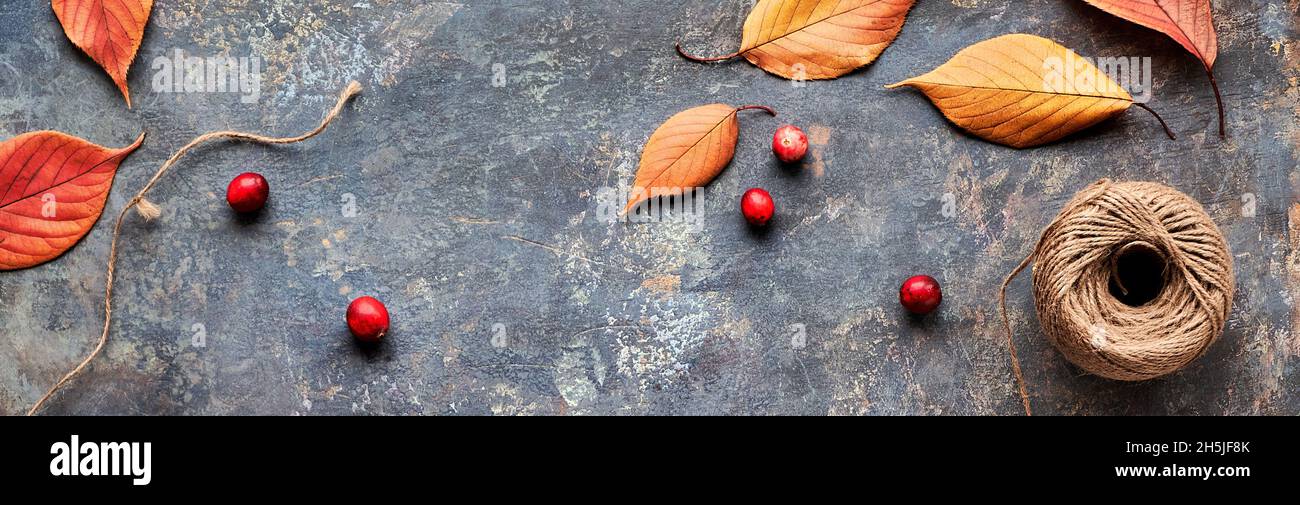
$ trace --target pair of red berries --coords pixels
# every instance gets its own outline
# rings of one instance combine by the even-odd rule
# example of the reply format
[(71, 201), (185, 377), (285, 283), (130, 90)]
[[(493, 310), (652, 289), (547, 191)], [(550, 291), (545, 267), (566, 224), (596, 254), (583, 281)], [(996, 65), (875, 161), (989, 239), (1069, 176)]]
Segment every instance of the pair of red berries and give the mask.
[[(796, 126), (786, 125), (778, 129), (774, 135), (772, 147), (774, 153), (781, 162), (787, 164), (793, 164), (801, 161), (806, 157), (808, 146), (808, 140), (806, 134)], [(767, 191), (760, 188), (751, 188), (744, 193), (741, 200), (741, 211), (747, 221), (752, 225), (758, 227), (767, 225), (775, 214), (775, 202)]]
[[(942, 292), (938, 281), (928, 275), (919, 275), (907, 279), (900, 288), (900, 303), (908, 311), (918, 315), (928, 314), (936, 309), (942, 301)], [(793, 125), (787, 125), (778, 129), (773, 140), (773, 151), (780, 161), (787, 164), (797, 163), (806, 156), (809, 141), (803, 131)], [(775, 211), (775, 205), (770, 193), (760, 188), (751, 188), (744, 193), (741, 200), (742, 214), (751, 225), (764, 226), (771, 220)]]
[[(383, 303), (373, 297), (365, 296), (356, 299), (349, 305), (346, 318), (348, 326), (353, 336), (359, 341), (367, 343), (380, 342), (390, 329), (390, 316)], [(264, 208), (268, 200), (270, 187), (266, 179), (259, 174), (250, 172), (239, 175), (232, 180), (227, 189), (227, 201), (230, 207), (240, 214), (255, 213)]]

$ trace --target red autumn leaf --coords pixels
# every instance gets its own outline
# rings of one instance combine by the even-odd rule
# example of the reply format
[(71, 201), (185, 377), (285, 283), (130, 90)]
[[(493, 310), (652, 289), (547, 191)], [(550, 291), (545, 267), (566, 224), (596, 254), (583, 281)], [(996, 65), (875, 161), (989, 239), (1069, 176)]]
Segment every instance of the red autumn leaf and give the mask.
[(102, 67), (113, 80), (126, 99), (127, 106), (132, 107), (127, 81), (127, 74), (139, 48), (154, 0), (52, 0), (52, 6), (68, 38)]
[(101, 215), (119, 164), (143, 143), (143, 134), (131, 145), (121, 149), (108, 149), (59, 132), (43, 131), (21, 135), (0, 144), (0, 271), (21, 269), (39, 265), (59, 257), (85, 236)]
[(1156, 30), (1169, 36), (1201, 61), (1209, 77), (1217, 101), (1221, 136), (1226, 133), (1223, 102), (1213, 71), (1218, 51), (1217, 35), (1213, 23), (1210, 0), (1085, 0), (1086, 2), (1111, 14), (1142, 26)]

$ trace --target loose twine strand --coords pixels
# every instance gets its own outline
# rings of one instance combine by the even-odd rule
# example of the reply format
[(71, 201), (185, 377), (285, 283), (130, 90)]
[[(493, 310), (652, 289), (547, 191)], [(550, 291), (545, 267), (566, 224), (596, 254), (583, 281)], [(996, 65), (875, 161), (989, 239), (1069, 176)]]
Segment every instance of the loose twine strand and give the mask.
[(276, 138), (235, 131), (222, 131), (209, 133), (199, 136), (179, 150), (166, 161), (144, 187), (128, 203), (120, 212), (115, 224), (107, 263), (106, 292), (104, 308), (105, 319), (102, 333), (94, 350), (74, 368), (66, 374), (37, 401), (26, 414), (30, 417), (42, 409), (45, 403), (76, 377), (101, 353), (107, 342), (112, 319), (114, 280), (119, 241), (124, 220), (133, 207), (147, 222), (161, 217), (162, 210), (144, 197), (170, 168), (191, 150), (210, 141), (225, 139), (271, 145), (293, 144), (307, 140), (320, 134), (340, 115), (347, 102), (362, 91), (362, 86), (353, 80), (341, 93), (336, 104), (316, 129), (296, 137)]
[[(1029, 395), (1017, 354), (1006, 306), (1006, 289), (1013, 279), (1034, 262), (1033, 281), (1036, 310), (1045, 336), (1069, 361), (1091, 373), (1114, 380), (1141, 381), (1173, 373), (1205, 353), (1227, 323), (1234, 290), (1232, 255), (1221, 232), (1199, 203), (1177, 190), (1160, 184), (1140, 182), (1114, 182), (1104, 179), (1079, 192), (1043, 231), (1033, 251), (1014, 269), (1001, 286), (999, 304), (1014, 373), (1026, 415), (1032, 415)], [(1162, 286), (1155, 298), (1139, 306), (1126, 305), (1109, 292), (1112, 279), (1122, 293), (1127, 292), (1118, 275), (1117, 259), (1135, 248), (1146, 248), (1165, 260)]]

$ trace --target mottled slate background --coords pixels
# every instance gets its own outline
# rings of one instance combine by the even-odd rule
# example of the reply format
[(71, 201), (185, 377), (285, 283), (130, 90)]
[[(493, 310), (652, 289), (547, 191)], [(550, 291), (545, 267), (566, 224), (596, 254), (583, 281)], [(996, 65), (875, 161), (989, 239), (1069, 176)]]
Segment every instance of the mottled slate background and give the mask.
[[(106, 214), (113, 215), (171, 152), (200, 132), (229, 128), (293, 135), (314, 125), (348, 79), (359, 79), (368, 89), (328, 133), (304, 145), (276, 148), (226, 144), (198, 150), (162, 181), (152, 196), (167, 212), (153, 225), (134, 218), (126, 225), (113, 333), (105, 355), (47, 409), (52, 414), (1014, 414), (1020, 410), (996, 313), (996, 287), (1071, 193), (1100, 177), (1168, 182), (1203, 202), (1232, 243), (1239, 289), (1228, 330), (1207, 355), (1177, 375), (1142, 383), (1119, 383), (1087, 375), (1063, 360), (1039, 333), (1026, 276), (1013, 286), (1011, 310), (1037, 411), (1054, 414), (1295, 414), (1300, 407), (1296, 285), (1300, 282), (1300, 210), (1290, 210), (1300, 185), (1300, 46), (1296, 0), (1214, 0), (1221, 50), (1217, 71), (1228, 106), (1230, 138), (1217, 138), (1211, 90), (1197, 62), (1166, 37), (1113, 18), (1078, 0), (920, 0), (896, 42), (873, 66), (841, 79), (797, 88), (742, 61), (709, 67), (682, 61), (671, 49), (679, 38), (700, 54), (733, 51), (751, 1), (468, 0), (462, 3), (383, 0), (159, 0), (130, 80), (137, 108), (128, 111), (108, 77), (65, 39), (47, 2), (4, 0), (0, 5), (0, 137), (53, 128), (108, 146), (126, 145), (143, 130), (150, 134), (143, 148), (122, 165)], [(1063, 143), (1023, 152), (989, 144), (956, 132), (920, 94), (881, 86), (931, 69), (968, 44), (1011, 31), (1044, 35), (1089, 56), (1153, 56), (1156, 107), (1181, 137), (1169, 142), (1148, 115), (1137, 110)], [(44, 267), (0, 274), (0, 413), (20, 414), (91, 347), (99, 331), (110, 223), (107, 218), (72, 252)], [(782, 116), (744, 115), (736, 160), (708, 190), (702, 224), (608, 224), (597, 217), (599, 190), (629, 185), (643, 143), (659, 123), (680, 109), (711, 102), (768, 104)], [(236, 93), (159, 93), (152, 64), (179, 49), (196, 56), (260, 57), (263, 80), (260, 101), (244, 104)], [(348, 300), (363, 293), (384, 298), (394, 315), (396, 330), (379, 349), (360, 349), (349, 337), (342, 319)], [(225, 183), (245, 169), (265, 172), (274, 187), (272, 208), (251, 224), (234, 218), (223, 201)], [(912, 273), (929, 273), (942, 280), (947, 295), (940, 312), (922, 321), (904, 316), (896, 301), (898, 284)], [(816, 146), (803, 170), (779, 169), (767, 148), (771, 132), (784, 121), (804, 125)], [(751, 233), (733, 208), (741, 190), (766, 186), (778, 199), (779, 215), (769, 234)], [(945, 193), (957, 196), (954, 218), (940, 213)], [(806, 348), (791, 345), (796, 324), (806, 329)], [(1254, 198), (1257, 213), (1243, 216), (1243, 201)], [(493, 87), (494, 66), (504, 72), (504, 86)], [(343, 216), (350, 194), (360, 214)], [(206, 346), (193, 345), (200, 324)]]

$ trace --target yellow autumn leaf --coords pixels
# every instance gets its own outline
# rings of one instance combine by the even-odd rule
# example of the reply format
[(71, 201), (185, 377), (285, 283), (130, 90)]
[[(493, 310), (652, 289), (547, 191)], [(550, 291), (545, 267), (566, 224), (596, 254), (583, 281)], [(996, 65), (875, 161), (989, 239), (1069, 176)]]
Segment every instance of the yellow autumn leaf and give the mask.
[(761, 0), (754, 6), (745, 23), (740, 51), (732, 54), (714, 58), (700, 58), (686, 53), (678, 43), (677, 50), (683, 57), (700, 62), (725, 61), (742, 56), (755, 65), (776, 75), (795, 80), (830, 79), (842, 76), (871, 63), (891, 44), (903, 26), (907, 14), (916, 0)]
[(957, 126), (986, 140), (1018, 148), (1032, 147), (1055, 141), (1122, 113), (1135, 104), (1132, 96), (1104, 72), (1069, 49), (1045, 38), (1023, 34), (1010, 34), (983, 41), (963, 49), (946, 63), (928, 73), (886, 87), (910, 86), (921, 91)]
[(629, 200), (624, 212), (629, 212), (639, 204), (651, 198), (680, 195), (687, 190), (702, 187), (717, 177), (733, 158), (739, 133), (737, 113), (744, 110), (759, 109), (775, 115), (771, 108), (760, 106), (746, 106), (738, 108), (723, 104), (712, 104), (686, 110), (671, 117), (651, 135), (644, 148)]

